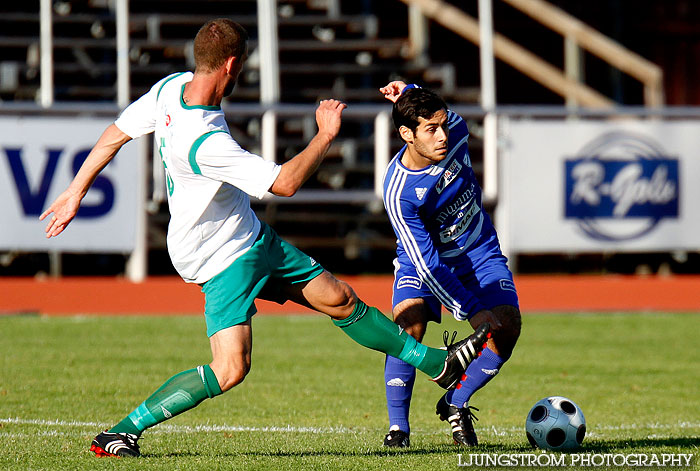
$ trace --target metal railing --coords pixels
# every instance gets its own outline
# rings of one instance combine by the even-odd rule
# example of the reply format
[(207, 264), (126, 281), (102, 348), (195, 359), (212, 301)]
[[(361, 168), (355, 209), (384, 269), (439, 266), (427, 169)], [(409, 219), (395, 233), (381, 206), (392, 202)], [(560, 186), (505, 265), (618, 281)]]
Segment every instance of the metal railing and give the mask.
[[(570, 105), (580, 105), (594, 107), (611, 107), (615, 103), (581, 81), (579, 48), (586, 49), (620, 70), (641, 81), (644, 85), (644, 103), (649, 106), (662, 106), (664, 102), (663, 93), (663, 73), (659, 67), (590, 27), (558, 8), (542, 0), (502, 0), (523, 12), (564, 37), (566, 43), (565, 52), (566, 71), (560, 70), (501, 34), (488, 32), (487, 38), (493, 40), (493, 52), (497, 57), (567, 100)], [(442, 0), (400, 0), (410, 6), (416, 6), (428, 17), (475, 44), (480, 46), (484, 42), (482, 18), (475, 19), (460, 9)], [(421, 50), (421, 46), (414, 46), (414, 50)], [(483, 4), (480, 0), (480, 17)]]
[(580, 67), (579, 48), (584, 48), (618, 69), (628, 74), (644, 84), (644, 103), (648, 106), (662, 106), (664, 102), (663, 81), (663, 72), (660, 67), (592, 28), (571, 15), (543, 0), (502, 0), (564, 37), (566, 43), (565, 50), (566, 75), (580, 81)]

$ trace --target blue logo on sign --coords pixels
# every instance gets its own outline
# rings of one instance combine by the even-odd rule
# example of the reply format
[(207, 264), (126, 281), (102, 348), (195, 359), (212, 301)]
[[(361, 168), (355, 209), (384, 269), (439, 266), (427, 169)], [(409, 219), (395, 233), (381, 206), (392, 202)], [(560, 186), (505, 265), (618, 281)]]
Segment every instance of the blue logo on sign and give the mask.
[(664, 218), (679, 218), (679, 160), (671, 158), (654, 142), (648, 138), (630, 133), (617, 132), (603, 135), (584, 148), (577, 157), (565, 161), (565, 218), (577, 220), (580, 228), (593, 239), (612, 241), (638, 238), (652, 230)]
[[(44, 167), (40, 183), (36, 189), (32, 190), (22, 157), (23, 149), (19, 148), (2, 148), (8, 161), (19, 198), (25, 216), (39, 216), (44, 210), (48, 194), (60, 160), (64, 154), (64, 149), (49, 149), (47, 162)], [(101, 201), (96, 204), (83, 204), (78, 211), (76, 218), (96, 218), (104, 216), (112, 209), (115, 199), (115, 190), (114, 185), (108, 177), (101, 175), (95, 178), (90, 191), (101, 196)], [(75, 176), (91, 150), (87, 149), (78, 152), (72, 156), (72, 169)]]

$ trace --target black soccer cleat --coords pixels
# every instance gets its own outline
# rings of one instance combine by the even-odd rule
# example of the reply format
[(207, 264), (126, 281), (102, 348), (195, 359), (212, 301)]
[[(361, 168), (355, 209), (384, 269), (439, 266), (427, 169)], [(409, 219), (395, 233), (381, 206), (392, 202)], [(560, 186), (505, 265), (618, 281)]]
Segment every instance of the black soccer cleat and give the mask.
[[(437, 384), (447, 390), (454, 388), (460, 380), (469, 364), (480, 355), (481, 351), (485, 348), (487, 341), (491, 336), (489, 323), (483, 323), (476, 329), (474, 333), (462, 341), (448, 345), (448, 338), (449, 334), (445, 330), (444, 337), (445, 346), (448, 352), (443, 371), (436, 377), (432, 379)], [(456, 332), (454, 332), (452, 341), (453, 343)]]
[(385, 436), (383, 444), (385, 447), (398, 448), (406, 448), (410, 447), (410, 441), (409, 434), (401, 430), (390, 430), (388, 434)]
[(92, 442), (90, 449), (97, 457), (140, 457), (140, 450), (137, 441), (139, 437), (133, 434), (125, 433), (111, 433), (106, 431), (99, 434)]
[(472, 413), (472, 409), (478, 411), (476, 407), (468, 406), (463, 408), (459, 408), (448, 403), (444, 394), (436, 405), (436, 413), (442, 421), (448, 421), (451, 426), (454, 443), (458, 445), (471, 446), (478, 446), (478, 440), (473, 425), (473, 421), (478, 420), (476, 416)]

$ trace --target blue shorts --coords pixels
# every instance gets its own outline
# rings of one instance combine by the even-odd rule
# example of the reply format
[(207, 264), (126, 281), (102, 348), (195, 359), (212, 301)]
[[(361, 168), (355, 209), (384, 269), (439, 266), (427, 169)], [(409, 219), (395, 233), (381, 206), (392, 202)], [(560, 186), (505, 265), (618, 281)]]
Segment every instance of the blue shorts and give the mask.
[[(512, 272), (507, 268), (507, 258), (499, 253), (492, 255), (484, 261), (472, 272), (458, 276), (465, 289), (474, 295), (487, 310), (500, 305), (519, 306), (517, 292), (513, 280)], [(395, 272), (392, 300), (392, 309), (401, 302), (407, 299), (423, 298), (431, 315), (428, 321), (440, 322), (441, 305), (426, 284), (422, 282), (417, 273), (414, 265), (404, 258), (394, 260)]]

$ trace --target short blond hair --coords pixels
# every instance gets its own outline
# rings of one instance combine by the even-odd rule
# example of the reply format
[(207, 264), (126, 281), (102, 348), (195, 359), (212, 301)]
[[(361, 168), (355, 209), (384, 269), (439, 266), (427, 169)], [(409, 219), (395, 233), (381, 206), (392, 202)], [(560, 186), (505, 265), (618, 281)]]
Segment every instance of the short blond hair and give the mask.
[(218, 18), (209, 21), (201, 27), (194, 40), (194, 57), (196, 70), (203, 72), (211, 72), (222, 66), (229, 57), (241, 58), (246, 53), (248, 37), (247, 31), (239, 24), (229, 19), (223, 18)]

